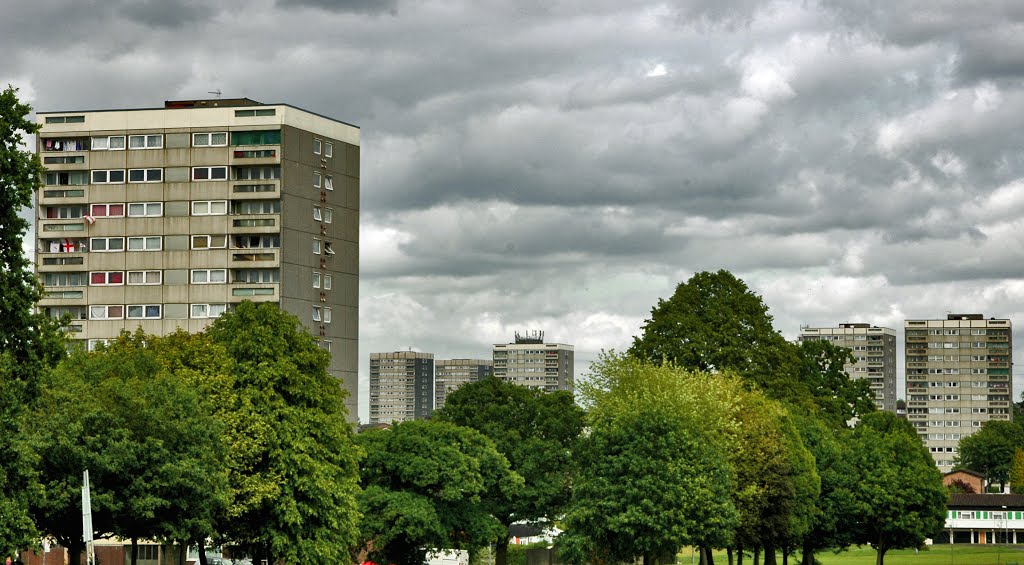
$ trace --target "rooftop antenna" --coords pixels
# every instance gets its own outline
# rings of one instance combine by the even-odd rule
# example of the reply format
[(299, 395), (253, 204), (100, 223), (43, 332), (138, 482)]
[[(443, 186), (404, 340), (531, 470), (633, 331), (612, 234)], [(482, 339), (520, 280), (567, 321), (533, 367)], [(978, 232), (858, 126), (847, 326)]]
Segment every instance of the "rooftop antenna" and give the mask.
[(218, 88), (217, 90), (213, 91), (208, 91), (209, 94), (215, 94), (218, 99), (221, 97), (222, 93), (220, 89)]

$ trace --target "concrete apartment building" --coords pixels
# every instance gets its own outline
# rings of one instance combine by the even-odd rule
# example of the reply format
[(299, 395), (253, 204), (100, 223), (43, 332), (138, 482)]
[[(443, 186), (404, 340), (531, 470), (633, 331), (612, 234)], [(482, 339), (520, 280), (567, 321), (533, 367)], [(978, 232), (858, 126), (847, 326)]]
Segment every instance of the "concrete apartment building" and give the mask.
[(492, 352), (494, 367), (494, 376), (516, 384), (538, 388), (547, 391), (563, 390), (574, 391), (574, 349), (572, 345), (555, 343), (545, 343), (543, 331), (524, 334), (515, 333), (515, 343), (503, 344), (494, 344)]
[(845, 365), (845, 370), (851, 378), (867, 380), (875, 396), (875, 404), (878, 409), (895, 413), (897, 397), (897, 345), (896, 330), (863, 323), (843, 323), (836, 327), (801, 327), (799, 341), (824, 340), (851, 350), (856, 362)]
[(369, 424), (392, 423), (427, 418), (432, 414), (434, 399), (434, 354), (411, 351), (371, 353), (370, 358), (369, 407)]
[(444, 407), (447, 396), (467, 383), (475, 382), (493, 375), (493, 361), (478, 359), (437, 359), (435, 363), (435, 387), (434, 410), (439, 410)]
[(38, 306), (52, 317), (70, 314), (72, 337), (92, 347), (127, 330), (141, 329), (160, 336), (180, 327), (195, 332), (243, 300), (274, 303), (298, 317), (331, 355), (330, 372), (344, 384), (350, 418), (357, 415), (360, 131), (357, 127), (285, 104), (263, 104), (247, 99), (167, 101), (163, 108), (38, 112), (37, 149), (48, 172), (37, 198), (36, 266), (47, 293)]
[(1012, 416), (1012, 325), (1009, 319), (986, 318), (981, 314), (950, 314), (944, 319), (917, 319), (904, 321), (907, 416), (942, 471), (951, 471), (960, 439), (974, 433), (988, 420), (1010, 420)]

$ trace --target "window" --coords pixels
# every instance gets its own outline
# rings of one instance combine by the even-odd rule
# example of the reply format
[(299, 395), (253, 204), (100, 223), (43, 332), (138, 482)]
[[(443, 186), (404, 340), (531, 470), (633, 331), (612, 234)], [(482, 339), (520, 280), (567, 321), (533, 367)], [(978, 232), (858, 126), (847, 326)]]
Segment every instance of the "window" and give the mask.
[(232, 214), (244, 215), (247, 214), (276, 214), (281, 212), (281, 204), (280, 200), (242, 200), (242, 201), (232, 201)]
[(323, 289), (326, 290), (330, 290), (332, 287), (332, 275), (326, 273), (323, 277)]
[(162, 281), (162, 272), (158, 270), (152, 270), (148, 271), (127, 271), (127, 285), (159, 285)]
[(986, 335), (987, 330), (985, 329), (972, 329), (971, 331), (971, 335)]
[(85, 119), (84, 115), (79, 115), (75, 116), (47, 116), (45, 120), (47, 124), (56, 123), (84, 123)]
[(221, 249), (226, 248), (226, 235), (194, 235), (192, 238), (192, 249)]
[(43, 193), (46, 198), (69, 198), (84, 197), (84, 190), (79, 189), (77, 190), (44, 190)]
[(313, 142), (313, 153), (317, 155), (321, 155), (322, 141), (319, 139), (314, 139)]
[(231, 132), (231, 145), (235, 146), (242, 145), (277, 145), (281, 144), (281, 130), (259, 130), (257, 131), (241, 131)]
[(265, 166), (242, 166), (234, 167), (234, 180), (272, 180), (281, 178), (281, 167), (278, 165), (269, 165)]
[(124, 307), (120, 305), (95, 305), (90, 307), (89, 315), (90, 319), (122, 319), (124, 316)]
[(157, 217), (162, 216), (162, 203), (156, 202), (150, 202), (146, 203), (128, 203), (128, 217)]
[(332, 342), (328, 340), (324, 340), (319, 342), (319, 346), (328, 352), (332, 351), (331, 350), (331, 344)]
[(280, 248), (280, 234), (268, 234), (266, 235), (244, 235), (234, 236), (232, 240), (232, 248)]
[(45, 175), (45, 185), (63, 186), (67, 185), (78, 186), (89, 184), (89, 171), (65, 171), (63, 172), (47, 172)]
[(329, 224), (333, 222), (333, 208), (325, 208), (323, 215), (323, 222)]
[(196, 216), (213, 215), (227, 215), (227, 201), (222, 200), (220, 201), (196, 201), (192, 203), (192, 215)]
[(109, 341), (106, 339), (88, 339), (87, 342), (87, 351), (93, 352), (99, 350), (101, 346), (105, 346)]
[(90, 215), (95, 218), (106, 217), (123, 217), (125, 213), (125, 208), (124, 204), (92, 204), (90, 210)]
[(319, 289), (321, 286), (321, 274), (315, 270), (312, 274), (312, 284), (313, 288)]
[(313, 218), (317, 221), (321, 221), (323, 220), (321, 207), (319, 206), (314, 205), (313, 208)]
[(335, 255), (335, 253), (332, 247), (332, 242), (324, 242), (324, 253), (328, 255)]
[(57, 272), (53, 273), (44, 273), (43, 278), (43, 284), (48, 287), (84, 286), (86, 283), (86, 278), (85, 273), (77, 272), (65, 273), (67, 272)]
[(84, 223), (67, 223), (65, 224), (46, 224), (42, 227), (44, 231), (84, 231), (85, 227)]
[(191, 280), (192, 284), (221, 284), (226, 283), (226, 269), (197, 269), (191, 271)]
[(325, 145), (324, 156), (329, 158), (334, 156), (333, 155), (333, 143), (329, 142), (326, 142)]
[(192, 181), (227, 180), (227, 166), (212, 166), (210, 167), (193, 167), (192, 172)]
[(128, 145), (130, 149), (158, 149), (163, 147), (163, 136), (158, 134), (148, 134), (146, 135), (132, 135), (128, 137)]
[(314, 238), (313, 241), (312, 246), (312, 250), (313, 254), (317, 254), (317, 255), (321, 254), (321, 240), (317, 238)]
[(125, 136), (103, 136), (101, 137), (93, 137), (91, 141), (92, 150), (125, 150)]
[(313, 174), (313, 184), (314, 188), (320, 188), (322, 184), (322, 176), (320, 172), (315, 171)]
[(971, 346), (973, 348), (986, 348), (988, 344), (986, 343), (988, 342), (973, 342)]
[(198, 147), (202, 147), (227, 146), (227, 132), (212, 132), (210, 133), (193, 133), (193, 146)]
[(49, 206), (44, 210), (46, 211), (45, 215), (47, 219), (70, 219), (81, 218), (85, 209), (83, 206)]
[[(43, 164), (84, 164), (84, 156), (80, 155), (75, 155), (71, 156), (47, 156), (43, 157)], [(43, 149), (47, 151), (51, 149)]]
[(274, 288), (236, 288), (232, 290), (232, 296), (251, 296), (274, 295)]
[(332, 308), (328, 307), (323, 307), (323, 323), (332, 323)]
[(159, 251), (162, 247), (162, 238), (159, 236), (144, 236), (140, 237), (128, 237), (128, 251)]
[(232, 282), (239, 283), (278, 283), (280, 280), (280, 273), (278, 269), (240, 269), (233, 271)]
[(232, 153), (235, 158), (271, 158), (276, 157), (276, 150), (272, 149), (265, 150), (236, 150)]
[(322, 308), (319, 306), (312, 306), (312, 320), (317, 322), (322, 321)]
[(91, 272), (89, 284), (93, 286), (116, 285), (120, 285), (124, 284), (124, 272), (120, 271), (114, 271), (112, 272)]
[(137, 183), (158, 182), (162, 182), (162, 169), (128, 169), (128, 179), (130, 183)]
[(324, 180), (324, 188), (327, 190), (332, 190), (334, 189), (333, 184), (333, 177), (330, 175), (325, 175)]
[(91, 171), (91, 180), (92, 184), (125, 183), (125, 170), (121, 169), (119, 170), (95, 170)]
[(159, 319), (161, 316), (161, 310), (162, 306), (158, 304), (151, 305), (127, 305), (127, 319)]
[(124, 237), (109, 237), (107, 238), (90, 238), (90, 250), (94, 252), (117, 252), (124, 251)]
[(259, 109), (239, 110), (235, 110), (235, 117), (249, 117), (270, 116), (274, 116), (276, 113), (276, 109), (270, 108), (272, 109)]
[(216, 318), (223, 314), (227, 309), (226, 304), (191, 304), (191, 318), (195, 319)]

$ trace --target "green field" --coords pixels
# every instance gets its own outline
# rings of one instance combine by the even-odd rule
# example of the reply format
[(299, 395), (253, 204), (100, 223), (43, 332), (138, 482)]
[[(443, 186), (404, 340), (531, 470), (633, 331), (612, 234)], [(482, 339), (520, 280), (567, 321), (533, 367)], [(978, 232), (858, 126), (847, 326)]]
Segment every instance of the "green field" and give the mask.
[[(972, 545), (963, 544), (954, 546), (944, 545), (931, 546), (916, 553), (912, 550), (893, 550), (886, 553), (885, 565), (984, 565), (1011, 564), (1024, 565), (1024, 545)], [(875, 565), (876, 552), (869, 548), (854, 548), (838, 554), (830, 552), (817, 553), (816, 557), (822, 565)], [(678, 555), (678, 563), (685, 565), (691, 563), (691, 552), (687, 550)], [(715, 555), (715, 565), (728, 565), (727, 555), (723, 552)], [(799, 565), (799, 554), (790, 557), (790, 565)], [(744, 558), (744, 565), (754, 565), (749, 555)], [(778, 565), (783, 562), (780, 554), (777, 559)]]

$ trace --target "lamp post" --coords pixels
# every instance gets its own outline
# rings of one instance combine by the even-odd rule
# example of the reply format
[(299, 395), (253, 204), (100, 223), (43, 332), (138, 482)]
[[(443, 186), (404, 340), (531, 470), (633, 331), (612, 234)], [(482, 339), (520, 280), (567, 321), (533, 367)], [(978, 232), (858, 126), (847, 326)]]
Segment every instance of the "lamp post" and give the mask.
[[(1004, 543), (1006, 543), (1007, 519), (1007, 508), (1004, 504), (1002, 507), (1001, 505), (1002, 511), (1001, 516), (1002, 524), (1004, 528)], [(999, 565), (1000, 561), (1001, 553), (1001, 545), (997, 545), (997, 565)]]

